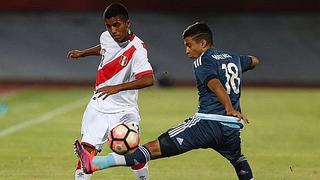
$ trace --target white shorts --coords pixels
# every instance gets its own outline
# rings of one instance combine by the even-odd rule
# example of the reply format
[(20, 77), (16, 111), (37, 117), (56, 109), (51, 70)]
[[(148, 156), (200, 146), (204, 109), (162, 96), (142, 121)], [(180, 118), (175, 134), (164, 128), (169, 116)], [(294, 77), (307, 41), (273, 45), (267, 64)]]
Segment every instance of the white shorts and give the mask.
[(95, 147), (98, 151), (102, 151), (103, 145), (107, 140), (107, 137), (110, 130), (119, 124), (123, 123), (130, 124), (137, 128), (140, 132), (139, 122), (140, 120), (140, 116), (137, 110), (133, 110), (131, 109), (127, 111), (123, 111), (118, 113), (105, 113), (98, 111), (93, 107), (89, 104), (86, 109), (83, 116), (82, 123), (81, 132), (82, 138), (81, 142), (87, 143)]

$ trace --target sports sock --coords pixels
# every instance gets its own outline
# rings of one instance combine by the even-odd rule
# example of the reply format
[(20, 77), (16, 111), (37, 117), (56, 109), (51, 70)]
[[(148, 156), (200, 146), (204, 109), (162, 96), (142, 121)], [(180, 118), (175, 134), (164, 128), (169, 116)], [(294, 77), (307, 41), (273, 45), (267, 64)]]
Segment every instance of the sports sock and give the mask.
[(239, 179), (240, 180), (253, 180), (253, 175), (252, 171), (248, 162), (244, 156), (242, 156), (234, 163), (233, 164), (234, 167), (236, 172)]
[(132, 166), (137, 165), (141, 163), (145, 163), (149, 161), (150, 159), (150, 153), (147, 148), (143, 147), (144, 146), (139, 146), (135, 152), (131, 154), (128, 154), (124, 155), (126, 161), (126, 165), (128, 166)]
[(98, 170), (104, 169), (115, 166), (125, 166), (125, 161), (124, 157), (115, 153), (109, 153), (108, 155), (104, 156), (95, 156), (92, 161), (93, 166)]
[(135, 174), (136, 180), (147, 180), (151, 179), (149, 177), (148, 164), (146, 163), (142, 163), (131, 167), (134, 174)]
[(136, 151), (130, 154), (123, 155), (119, 155), (114, 153), (111, 153), (105, 156), (95, 156), (92, 161), (94, 167), (98, 170), (104, 169), (115, 166), (133, 166), (142, 163), (144, 163), (150, 160), (150, 154), (148, 150), (144, 147), (143, 146), (139, 146)]

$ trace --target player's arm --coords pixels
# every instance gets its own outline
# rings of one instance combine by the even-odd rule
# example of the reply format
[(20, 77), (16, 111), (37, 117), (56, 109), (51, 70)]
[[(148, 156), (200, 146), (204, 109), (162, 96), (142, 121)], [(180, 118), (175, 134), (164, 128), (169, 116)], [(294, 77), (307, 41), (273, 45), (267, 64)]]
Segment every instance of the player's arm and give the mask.
[(110, 86), (106, 86), (101, 88), (96, 91), (96, 93), (100, 93), (98, 97), (99, 98), (103, 96), (104, 96), (103, 99), (104, 99), (110, 95), (115, 94), (121, 91), (128, 90), (141, 89), (146, 87), (151, 86), (154, 84), (154, 75), (151, 73), (152, 74), (148, 74), (144, 75), (137, 79), (133, 81), (117, 85)]
[(257, 57), (249, 55), (240, 55), (240, 60), (242, 72), (243, 73), (253, 69), (259, 64), (259, 59)]
[(234, 109), (231, 102), (230, 98), (220, 81), (220, 80), (216, 78), (212, 78), (214, 79), (209, 80), (207, 84), (210, 90), (214, 92), (218, 98), (220, 102), (224, 105), (227, 115), (233, 116), (239, 118), (239, 120), (243, 119), (246, 123), (248, 123), (248, 119), (243, 115), (239, 112)]
[(100, 55), (101, 45), (99, 45), (101, 44), (97, 45), (93, 47), (87, 49), (81, 50), (73, 50), (69, 51), (67, 57), (70, 58), (78, 58), (94, 55)]
[(257, 65), (259, 64), (259, 59), (257, 57), (253, 56), (248, 56), (250, 57), (252, 62), (251, 63), (250, 69), (254, 69), (256, 66)]

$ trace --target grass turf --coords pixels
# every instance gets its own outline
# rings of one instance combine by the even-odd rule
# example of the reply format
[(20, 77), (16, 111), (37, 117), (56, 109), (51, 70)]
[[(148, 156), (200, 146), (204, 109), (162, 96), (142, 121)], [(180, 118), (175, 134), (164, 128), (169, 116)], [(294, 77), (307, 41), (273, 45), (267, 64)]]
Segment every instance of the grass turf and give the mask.
[[(245, 88), (242, 92), (242, 111), (251, 120), (251, 124), (246, 126), (242, 132), (242, 149), (252, 166), (255, 178), (264, 180), (273, 179), (285, 180), (304, 179), (320, 179), (320, 145), (319, 141), (320, 89), (251, 89)], [(73, 154), (72, 144), (75, 138), (79, 138), (82, 115), (91, 93), (88, 89), (73, 89), (71, 90), (48, 90), (44, 91), (36, 90), (21, 91), (5, 98), (0, 98), (0, 102), (5, 101), (8, 105), (9, 109), (6, 114), (0, 114), (0, 133), (9, 128), (25, 122), (31, 121), (41, 117), (51, 111), (82, 99), (78, 107), (56, 115), (44, 122), (18, 131), (0, 138), (0, 179), (73, 179), (76, 158)], [(169, 128), (174, 126), (193, 114), (197, 109), (197, 94), (194, 88), (181, 88), (165, 89), (151, 88), (140, 91), (139, 101), (142, 120), (142, 143), (152, 140)], [(190, 180), (199, 179), (203, 180), (212, 179), (222, 180), (226, 179), (237, 179), (232, 166), (213, 150), (197, 150), (175, 157), (151, 161), (149, 165), (150, 175), (153, 180), (173, 179)], [(92, 179), (135, 179), (129, 169), (125, 167), (119, 167), (95, 173)], [(106, 147), (101, 154), (105, 154), (110, 150)]]

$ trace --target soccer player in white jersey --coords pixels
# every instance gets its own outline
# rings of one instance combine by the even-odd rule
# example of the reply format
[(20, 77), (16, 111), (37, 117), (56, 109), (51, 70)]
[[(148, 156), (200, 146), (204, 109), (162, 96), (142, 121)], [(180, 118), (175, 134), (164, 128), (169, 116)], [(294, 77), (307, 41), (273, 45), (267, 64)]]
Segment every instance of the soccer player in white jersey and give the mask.
[[(139, 123), (140, 119), (137, 102), (138, 94), (138, 89), (144, 88), (153, 85), (154, 77), (152, 67), (148, 61), (147, 52), (144, 42), (134, 35), (130, 29), (130, 22), (127, 9), (121, 3), (113, 3), (107, 7), (104, 13), (104, 18), (107, 30), (101, 34), (100, 40), (100, 44), (94, 47), (80, 51), (81, 50), (71, 50), (68, 54), (69, 58), (77, 58), (95, 55), (102, 55), (101, 62), (98, 68), (96, 80), (96, 90), (87, 107), (83, 116), (81, 132), (82, 136), (81, 144), (86, 150), (95, 155), (101, 151), (103, 145), (107, 140), (107, 134), (112, 128), (121, 123), (128, 123), (134, 125), (139, 129)], [(132, 168), (137, 180), (141, 179), (145, 180), (149, 179), (147, 164), (143, 163), (131, 167)], [(76, 180), (89, 180), (92, 174), (85, 174), (81, 167), (81, 163), (78, 161), (75, 177)]]

